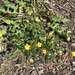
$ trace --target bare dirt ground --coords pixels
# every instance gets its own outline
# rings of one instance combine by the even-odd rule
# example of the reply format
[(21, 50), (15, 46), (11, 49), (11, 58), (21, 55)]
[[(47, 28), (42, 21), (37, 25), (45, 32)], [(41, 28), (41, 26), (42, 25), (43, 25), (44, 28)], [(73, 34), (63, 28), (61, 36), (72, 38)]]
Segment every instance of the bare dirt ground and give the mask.
[(8, 60), (6, 60), (8, 59), (4, 57), (4, 54), (0, 53), (0, 75), (75, 75), (74, 65), (73, 63), (75, 60), (74, 56), (73, 58), (70, 52), (75, 51), (75, 0), (50, 0), (50, 3), (52, 11), (61, 17), (66, 17), (72, 20), (71, 21), (69, 24), (65, 24), (65, 26), (63, 23), (62, 27), (64, 27), (70, 35), (72, 40), (74, 41), (68, 42), (60, 41), (60, 45), (61, 45), (63, 49), (63, 53), (62, 57), (61, 55), (56, 56), (54, 60), (47, 61), (46, 63), (43, 63), (39, 61), (35, 61), (32, 59), (26, 59), (26, 57), (22, 54), (24, 53), (19, 53), (13, 56)]

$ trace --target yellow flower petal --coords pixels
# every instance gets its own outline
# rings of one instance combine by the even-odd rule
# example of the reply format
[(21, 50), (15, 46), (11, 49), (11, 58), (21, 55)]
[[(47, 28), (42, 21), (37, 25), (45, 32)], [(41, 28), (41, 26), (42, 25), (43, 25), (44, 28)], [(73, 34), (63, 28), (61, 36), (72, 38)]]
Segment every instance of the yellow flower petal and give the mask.
[(27, 44), (24, 46), (26, 50), (29, 50), (30, 49), (30, 45), (28, 44)]
[(62, 50), (60, 50), (58, 51), (59, 55), (62, 55), (63, 54)]
[(2, 37), (2, 34), (0, 32), (0, 37)]
[(72, 56), (74, 56), (75, 58), (75, 52), (72, 52)]
[(43, 54), (47, 54), (47, 50), (45, 49), (43, 50), (42, 51)]
[(67, 40), (68, 41), (72, 40), (71, 39), (68, 35)]
[(41, 47), (42, 45), (41, 41), (40, 43), (39, 41), (37, 44), (38, 47)]

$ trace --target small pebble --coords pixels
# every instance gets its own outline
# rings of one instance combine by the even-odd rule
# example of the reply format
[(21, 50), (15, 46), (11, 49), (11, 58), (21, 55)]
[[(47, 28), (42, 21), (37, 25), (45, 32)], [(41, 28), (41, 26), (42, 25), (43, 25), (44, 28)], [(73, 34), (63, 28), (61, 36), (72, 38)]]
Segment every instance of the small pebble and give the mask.
[(71, 31), (66, 32), (69, 34), (70, 34), (73, 32)]
[(29, 60), (32, 64), (34, 61), (31, 57)]
[(75, 71), (75, 68), (73, 68), (73, 71)]
[(74, 47), (75, 45), (75, 43), (73, 43), (70, 45)]
[(75, 65), (75, 62), (72, 62), (73, 65)]

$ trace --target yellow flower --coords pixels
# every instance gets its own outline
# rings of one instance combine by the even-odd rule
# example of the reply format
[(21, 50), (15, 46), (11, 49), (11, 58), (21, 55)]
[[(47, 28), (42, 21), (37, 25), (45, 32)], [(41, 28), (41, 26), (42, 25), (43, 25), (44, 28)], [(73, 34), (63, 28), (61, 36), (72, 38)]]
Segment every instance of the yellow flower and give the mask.
[(42, 45), (41, 41), (40, 43), (39, 41), (37, 44), (38, 47), (41, 47)]
[(2, 34), (0, 32), (0, 37), (2, 37)]
[(70, 41), (71, 40), (69, 36), (67, 37), (67, 41)]
[(30, 49), (30, 45), (28, 44), (27, 44), (24, 46), (26, 50), (29, 50)]
[(43, 54), (47, 54), (47, 50), (45, 49), (43, 50), (42, 51)]
[(63, 54), (62, 50), (60, 50), (58, 51), (59, 55), (62, 55)]
[(75, 58), (75, 52), (72, 52), (72, 56), (74, 56)]

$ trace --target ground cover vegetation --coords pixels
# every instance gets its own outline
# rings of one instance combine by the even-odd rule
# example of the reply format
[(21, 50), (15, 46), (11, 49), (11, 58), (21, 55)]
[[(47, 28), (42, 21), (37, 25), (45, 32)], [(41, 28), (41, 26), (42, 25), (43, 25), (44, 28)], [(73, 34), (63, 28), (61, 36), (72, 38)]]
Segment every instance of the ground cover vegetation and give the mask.
[[(67, 32), (67, 30), (64, 30), (66, 29), (62, 27), (62, 24), (65, 24), (70, 22), (70, 20), (66, 18), (61, 18), (59, 17), (55, 14), (49, 11), (41, 4), (40, 5), (40, 0), (12, 0), (14, 1), (8, 0), (4, 0), (2, 6), (0, 6), (0, 14), (1, 16), (0, 21), (2, 24), (3, 22), (6, 27), (7, 28), (4, 28), (0, 29), (0, 37), (2, 38), (7, 37), (7, 38), (6, 42), (8, 46), (7, 48), (9, 51), (4, 55), (8, 58), (13, 55), (14, 55), (19, 52), (23, 52), (27, 58), (32, 58), (36, 60), (45, 61), (47, 59), (52, 59), (56, 56), (54, 55), (60, 55), (64, 54), (62, 52), (62, 48), (59, 43), (61, 39), (62, 40), (63, 40), (67, 42), (68, 42), (72, 41), (70, 36)], [(40, 60), (41, 59), (43, 60)]]

